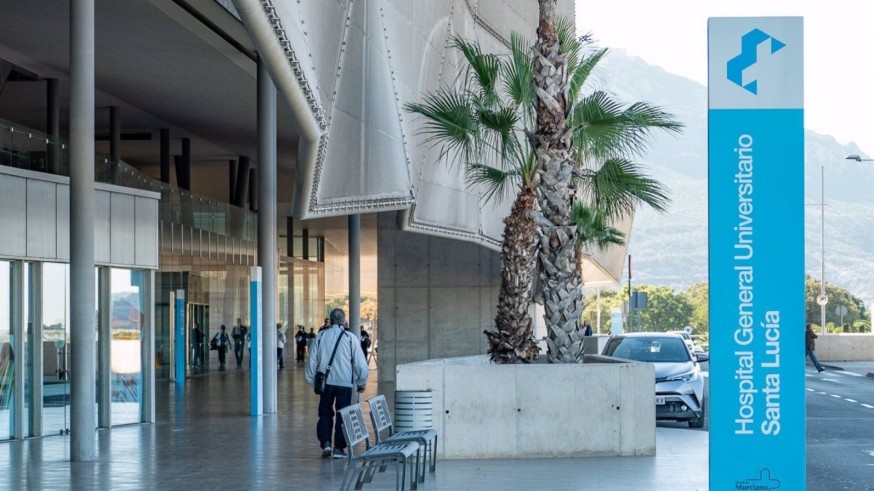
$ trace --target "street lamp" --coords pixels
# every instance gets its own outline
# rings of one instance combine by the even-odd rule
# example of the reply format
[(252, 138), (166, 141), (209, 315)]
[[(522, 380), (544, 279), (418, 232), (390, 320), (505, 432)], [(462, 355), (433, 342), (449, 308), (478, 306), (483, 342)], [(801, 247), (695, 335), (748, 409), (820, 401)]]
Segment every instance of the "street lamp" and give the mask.
[[(824, 165), (821, 165), (821, 198), (820, 202), (821, 214), (821, 284), (820, 295), (816, 297), (816, 302), (820, 305), (821, 315), (821, 333), (826, 335), (826, 307), (828, 303), (828, 298), (826, 294), (825, 277), (825, 261), (824, 240), (825, 236), (824, 223), (825, 223), (824, 210), (825, 203), (824, 196)], [(857, 162), (861, 162), (874, 161), (874, 159), (864, 158), (856, 154), (850, 154), (845, 157), (846, 160), (853, 160)]]

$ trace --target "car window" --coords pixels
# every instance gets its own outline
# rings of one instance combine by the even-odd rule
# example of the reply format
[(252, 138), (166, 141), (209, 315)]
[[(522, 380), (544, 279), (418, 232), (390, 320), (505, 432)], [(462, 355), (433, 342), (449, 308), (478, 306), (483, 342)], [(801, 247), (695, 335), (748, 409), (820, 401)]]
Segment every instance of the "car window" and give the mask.
[(682, 339), (671, 337), (624, 337), (612, 339), (604, 353), (609, 356), (647, 362), (685, 362), (691, 359)]

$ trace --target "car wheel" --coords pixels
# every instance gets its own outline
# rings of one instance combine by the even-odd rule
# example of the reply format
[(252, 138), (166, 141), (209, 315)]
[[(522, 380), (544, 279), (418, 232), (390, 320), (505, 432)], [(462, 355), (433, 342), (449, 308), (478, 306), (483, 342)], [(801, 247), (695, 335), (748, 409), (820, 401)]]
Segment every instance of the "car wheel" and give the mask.
[(688, 424), (690, 428), (699, 429), (704, 428), (705, 416), (705, 405), (702, 400), (701, 409), (701, 417), (695, 418), (688, 420)]

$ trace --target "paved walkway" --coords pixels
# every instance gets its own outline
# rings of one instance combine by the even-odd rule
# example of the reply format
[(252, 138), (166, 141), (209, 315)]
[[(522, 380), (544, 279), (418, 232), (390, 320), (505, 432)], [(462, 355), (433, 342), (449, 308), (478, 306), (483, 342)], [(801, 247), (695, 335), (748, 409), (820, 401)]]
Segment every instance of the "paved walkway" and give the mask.
[[(31, 490), (96, 489), (100, 490), (149, 489), (255, 489), (338, 490), (345, 471), (345, 461), (321, 459), (315, 436), (317, 398), (303, 380), (303, 369), (299, 365), (278, 373), (279, 413), (259, 418), (248, 417), (248, 371), (234, 371), (197, 377), (186, 382), (184, 395), (168, 382), (159, 383), (158, 424), (125, 426), (98, 432), (98, 457), (94, 463), (69, 463), (69, 436), (56, 436), (0, 444), (0, 489)], [(649, 457), (500, 460), (438, 460), (436, 474), (429, 474), (419, 490), (576, 490), (609, 491), (707, 490), (708, 433), (667, 423), (657, 428), (657, 456)], [(364, 490), (394, 490), (394, 475), (391, 469), (385, 474), (378, 474)], [(378, 393), (393, 394), (393, 388), (370, 383), (362, 401)], [(582, 410), (568, 415), (567, 425), (585, 417)]]

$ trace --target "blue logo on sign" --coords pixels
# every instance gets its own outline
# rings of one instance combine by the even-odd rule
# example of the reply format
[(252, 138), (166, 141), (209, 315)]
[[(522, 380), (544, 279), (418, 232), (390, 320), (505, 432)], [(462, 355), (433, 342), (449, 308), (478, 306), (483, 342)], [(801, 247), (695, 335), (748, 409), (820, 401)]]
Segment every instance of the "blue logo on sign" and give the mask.
[(757, 55), (757, 49), (760, 44), (770, 41), (770, 53), (773, 54), (785, 47), (785, 44), (762, 31), (758, 29), (753, 29), (742, 36), (741, 43), (742, 46), (741, 53), (727, 62), (727, 78), (732, 82), (745, 89), (755, 95), (757, 95), (757, 79), (743, 85), (743, 71), (758, 62)]

